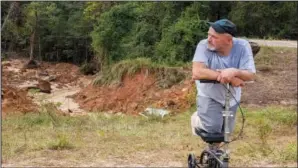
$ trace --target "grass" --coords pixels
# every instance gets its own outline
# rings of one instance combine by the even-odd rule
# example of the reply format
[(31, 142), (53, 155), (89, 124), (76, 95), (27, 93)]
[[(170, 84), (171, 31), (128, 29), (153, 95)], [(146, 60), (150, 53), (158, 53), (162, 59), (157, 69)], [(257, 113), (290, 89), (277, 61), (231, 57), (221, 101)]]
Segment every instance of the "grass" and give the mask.
[[(35, 166), (71, 166), (70, 162), (75, 166), (85, 166), (89, 163), (94, 163), (94, 166), (105, 165), (115, 166), (116, 162), (123, 161), (130, 163), (152, 166), (162, 165), (167, 166), (172, 163), (172, 166), (186, 166), (187, 153), (194, 152), (197, 154), (206, 146), (199, 138), (191, 135), (190, 122), (190, 116), (195, 109), (172, 116), (167, 116), (163, 118), (151, 117), (147, 119), (141, 116), (135, 116), (115, 115), (104, 113), (90, 113), (85, 116), (75, 117), (58, 115), (50, 112), (49, 107), (45, 107), (40, 113), (28, 113), (22, 116), (11, 115), (2, 121), (2, 157), (4, 161), (18, 163), (22, 166), (28, 165)], [(296, 138), (297, 114), (294, 107), (269, 107), (267, 108), (253, 110), (249, 109), (244, 109), (246, 117), (246, 122), (243, 139), (238, 141), (233, 142), (230, 146), (231, 150), (231, 165), (238, 166), (247, 166), (259, 161), (265, 160), (271, 163), (289, 163), (296, 162), (297, 145)], [(101, 160), (110, 160), (113, 157), (114, 164), (105, 163)], [(240, 121), (236, 126), (235, 134), (239, 133)], [(47, 162), (41, 161), (44, 157), (48, 158)], [(180, 163), (175, 165), (173, 160)], [(238, 121), (240, 120), (240, 115), (237, 115)], [(35, 161), (29, 161), (35, 158)]]
[(280, 57), (282, 54), (282, 59), (286, 65), (287, 64), (292, 60), (293, 53), (295, 56), (297, 52), (297, 49), (293, 48), (278, 47), (274, 47), (262, 46), (259, 53), (257, 54), (255, 58), (255, 62), (257, 66), (260, 65), (274, 66), (280, 64)]
[[(245, 111), (246, 121), (244, 138), (244, 142), (236, 142), (241, 144), (234, 150), (240, 155), (248, 155), (250, 160), (260, 160), (264, 159), (271, 163), (275, 163), (278, 164), (282, 163), (293, 162), (297, 160), (296, 153), (293, 152), (293, 146), (297, 145), (296, 139), (297, 133), (297, 116), (296, 107), (284, 107), (273, 106), (265, 108), (251, 111)], [(292, 146), (288, 147), (290, 143)]]
[(145, 58), (139, 58), (135, 59), (129, 59), (121, 61), (111, 66), (104, 69), (104, 71), (99, 73), (96, 78), (93, 82), (94, 85), (119, 85), (122, 81), (125, 75), (127, 75), (131, 76), (143, 70), (144, 70), (146, 75), (152, 74), (157, 76), (157, 85), (161, 88), (168, 88), (173, 85), (180, 82), (181, 81), (186, 78), (187, 75), (183, 71), (181, 67), (170, 67), (165, 64), (158, 64), (153, 62), (149, 59)]

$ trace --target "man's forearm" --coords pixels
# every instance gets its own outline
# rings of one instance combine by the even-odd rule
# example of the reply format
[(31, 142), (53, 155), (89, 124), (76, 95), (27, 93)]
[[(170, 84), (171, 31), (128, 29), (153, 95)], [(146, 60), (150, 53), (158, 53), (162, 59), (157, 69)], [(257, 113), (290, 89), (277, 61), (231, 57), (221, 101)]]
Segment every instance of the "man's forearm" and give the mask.
[(205, 79), (212, 80), (217, 80), (217, 78), (220, 72), (215, 71), (207, 68), (199, 68), (201, 69), (193, 70), (192, 79), (195, 80)]
[(237, 77), (244, 81), (250, 81), (254, 80), (255, 76), (255, 74), (246, 70), (241, 70), (237, 69), (235, 76), (236, 77)]

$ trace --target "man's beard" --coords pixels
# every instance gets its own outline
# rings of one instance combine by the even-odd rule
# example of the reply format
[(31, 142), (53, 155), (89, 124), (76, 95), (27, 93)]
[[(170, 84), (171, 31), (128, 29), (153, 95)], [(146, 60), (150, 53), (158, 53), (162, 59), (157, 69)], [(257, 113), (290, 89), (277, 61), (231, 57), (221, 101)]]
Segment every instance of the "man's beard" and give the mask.
[(216, 51), (216, 48), (215, 47), (210, 45), (209, 43), (207, 46), (208, 49), (212, 51)]

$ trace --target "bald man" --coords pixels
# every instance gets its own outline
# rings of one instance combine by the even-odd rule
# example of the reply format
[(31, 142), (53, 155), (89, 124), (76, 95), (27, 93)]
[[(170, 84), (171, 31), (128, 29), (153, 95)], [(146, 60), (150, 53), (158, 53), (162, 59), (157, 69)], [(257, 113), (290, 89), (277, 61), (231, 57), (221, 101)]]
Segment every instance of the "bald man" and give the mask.
[[(229, 82), (232, 86), (230, 90), (232, 94), (230, 104), (230, 109), (233, 113), (233, 117), (229, 118), (231, 122), (228, 125), (231, 131), (234, 129), (235, 121), (235, 116), (238, 106), (237, 102), (240, 102), (241, 94), (241, 87), (244, 86), (244, 81), (253, 81), (256, 73), (252, 50), (249, 42), (243, 39), (235, 38), (236, 30), (235, 24), (226, 19), (222, 19), (215, 22), (209, 22), (210, 26), (208, 33), (208, 38), (200, 41), (196, 49), (193, 60), (192, 78), (196, 81), (197, 91), (198, 91), (197, 100), (197, 110), (194, 114), (197, 120), (195, 124), (192, 116), (192, 126), (202, 129), (209, 133), (223, 133), (223, 120), (222, 111), (224, 110), (225, 100), (225, 86), (220, 84), (206, 83), (200, 83), (199, 80), (203, 79), (216, 80), (223, 84)], [(234, 101), (233, 95), (236, 99)]]

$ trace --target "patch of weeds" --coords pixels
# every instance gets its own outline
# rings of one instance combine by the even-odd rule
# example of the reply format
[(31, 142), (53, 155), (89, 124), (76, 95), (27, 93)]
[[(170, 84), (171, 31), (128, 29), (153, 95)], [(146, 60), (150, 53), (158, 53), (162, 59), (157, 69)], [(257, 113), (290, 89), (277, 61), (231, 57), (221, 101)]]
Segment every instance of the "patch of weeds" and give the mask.
[(40, 92), (40, 89), (30, 89), (28, 90), (29, 94), (34, 95)]
[(55, 102), (55, 105), (57, 108), (61, 106), (63, 104), (61, 102), (57, 102), (56, 104)]
[(157, 86), (160, 88), (169, 88), (175, 84), (179, 83), (180, 82), (186, 78), (186, 75), (181, 69), (173, 67), (164, 67), (156, 70), (157, 80)]
[(25, 123), (22, 125), (26, 125), (31, 127), (35, 126), (48, 125), (51, 123), (51, 119), (48, 115), (44, 113), (32, 114), (29, 113), (25, 115), (22, 121)]
[(276, 125), (288, 127), (292, 127), (297, 125), (297, 113), (294, 108), (276, 107), (270, 107), (268, 108), (264, 108), (260, 110), (246, 113), (245, 116), (247, 116), (249, 124), (256, 125), (259, 120), (269, 120), (271, 123), (271, 125)]
[(266, 120), (260, 119), (259, 121), (258, 119), (257, 126), (258, 124), (257, 129), (257, 134), (258, 136), (261, 141), (261, 147), (260, 149), (262, 153), (264, 156), (268, 156), (270, 152), (272, 152), (271, 148), (267, 141), (272, 131), (272, 128), (268, 120)]
[(145, 58), (138, 58), (134, 59), (131, 59), (123, 60), (108, 67), (104, 68), (104, 71), (100, 72), (97, 76), (93, 82), (94, 85), (120, 85), (122, 81), (124, 76), (127, 75), (131, 76), (135, 74), (144, 70), (145, 74), (147, 75), (152, 74), (152, 75), (156, 75), (157, 79), (157, 83), (155, 84), (161, 88), (168, 88), (181, 81), (186, 78), (186, 75), (182, 67), (170, 67), (166, 65), (162, 64), (158, 64), (151, 61), (151, 59)]
[(191, 107), (195, 105), (196, 105), (197, 97), (197, 92), (196, 85), (192, 85), (191, 89), (190, 90), (186, 96), (186, 99), (188, 103), (190, 106)]
[(97, 71), (98, 73), (99, 68), (96, 64), (92, 62), (90, 63), (84, 62), (86, 63), (84, 63), (80, 66), (79, 71), (85, 75), (94, 75)]
[(281, 161), (297, 161), (297, 142), (292, 142), (288, 144), (284, 150), (280, 153), (280, 157)]
[(57, 115), (59, 112), (55, 103), (44, 102), (41, 104), (41, 108), (40, 113), (47, 114), (51, 120), (54, 126), (58, 126), (61, 123), (58, 115)]
[(94, 85), (104, 85), (117, 84), (121, 83), (122, 79), (125, 74), (132, 75), (138, 72), (143, 68), (148, 69), (150, 69), (154, 67), (154, 64), (152, 64), (151, 60), (146, 58), (139, 58), (135, 59), (129, 59), (121, 61), (109, 67), (105, 67), (103, 71), (99, 73), (93, 82)]
[(54, 150), (64, 150), (73, 149), (74, 147), (75, 146), (71, 144), (68, 137), (64, 134), (59, 133), (57, 136), (57, 137), (54, 141), (49, 143), (48, 146), (49, 149)]

